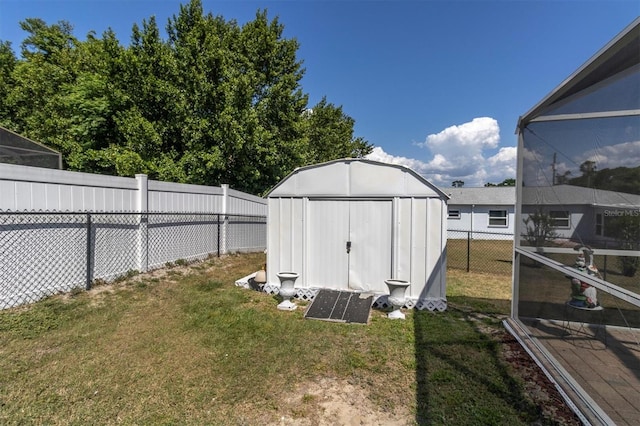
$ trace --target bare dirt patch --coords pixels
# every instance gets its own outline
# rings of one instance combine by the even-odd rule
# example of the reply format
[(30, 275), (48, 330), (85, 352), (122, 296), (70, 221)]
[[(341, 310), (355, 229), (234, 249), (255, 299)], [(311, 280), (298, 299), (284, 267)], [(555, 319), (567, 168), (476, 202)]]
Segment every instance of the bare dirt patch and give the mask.
[(284, 396), (280, 409), (282, 413), (280, 420), (270, 425), (329, 426), (339, 425), (352, 426), (360, 425), (383, 426), (402, 426), (415, 424), (414, 415), (406, 409), (398, 409), (394, 412), (385, 411), (371, 401), (367, 392), (364, 388), (351, 384), (346, 380), (331, 378), (321, 378), (299, 384), (291, 394)]
[[(278, 411), (280, 415), (279, 420), (267, 424), (271, 426), (282, 425), (311, 426), (353, 426), (360, 425), (383, 426), (403, 426), (416, 424), (415, 415), (406, 407), (399, 407), (393, 412), (387, 411), (372, 401), (368, 392), (365, 388), (350, 383), (346, 380), (333, 378), (320, 378), (298, 384), (293, 391), (282, 396)], [(490, 331), (501, 342), (503, 359), (512, 369), (514, 373), (524, 384), (524, 394), (538, 409), (542, 418), (546, 419), (544, 424), (579, 426), (581, 422), (565, 402), (554, 385), (520, 345), (515, 338), (505, 331)]]

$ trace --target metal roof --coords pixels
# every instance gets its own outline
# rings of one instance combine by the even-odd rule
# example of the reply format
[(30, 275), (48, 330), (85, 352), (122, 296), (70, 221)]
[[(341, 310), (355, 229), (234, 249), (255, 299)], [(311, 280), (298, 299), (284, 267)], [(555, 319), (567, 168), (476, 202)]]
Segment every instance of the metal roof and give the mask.
[(440, 189), (406, 166), (381, 162), (365, 159), (354, 159), (350, 158), (331, 161), (297, 168), (268, 192), (267, 197), (301, 197), (305, 196), (324, 197), (393, 197), (397, 196), (438, 197), (447, 200), (449, 196)]
[(516, 187), (493, 187), (447, 188), (446, 192), (450, 195), (449, 205), (515, 205), (516, 197)]
[(640, 64), (640, 16), (629, 25), (565, 80), (525, 114), (519, 118), (516, 133), (537, 117), (543, 115), (548, 108), (560, 101), (608, 78), (622, 71)]

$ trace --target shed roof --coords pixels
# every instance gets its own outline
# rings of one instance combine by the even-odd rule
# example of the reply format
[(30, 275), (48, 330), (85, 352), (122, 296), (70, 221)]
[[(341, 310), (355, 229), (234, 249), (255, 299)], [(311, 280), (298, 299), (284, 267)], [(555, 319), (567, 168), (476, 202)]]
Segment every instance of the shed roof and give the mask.
[(460, 188), (448, 188), (446, 191), (450, 197), (449, 205), (515, 205), (516, 195), (515, 187), (499, 187)]
[(300, 197), (304, 196), (325, 197), (393, 197), (397, 196), (434, 197), (449, 199), (448, 195), (414, 171), (404, 166), (363, 159), (342, 159), (298, 168), (286, 177), (267, 194), (268, 198), (281, 197)]

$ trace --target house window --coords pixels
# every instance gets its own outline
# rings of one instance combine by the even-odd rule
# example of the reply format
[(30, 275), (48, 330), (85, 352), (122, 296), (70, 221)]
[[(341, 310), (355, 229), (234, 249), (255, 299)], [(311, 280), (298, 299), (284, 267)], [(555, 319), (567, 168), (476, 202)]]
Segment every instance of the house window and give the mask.
[(595, 231), (596, 235), (601, 236), (603, 235), (603, 216), (601, 213), (597, 213), (599, 214), (596, 214), (596, 222)]
[(449, 211), (448, 209), (448, 218), (451, 219), (460, 219), (460, 210), (454, 210), (450, 209)]
[(489, 210), (489, 226), (502, 227), (507, 227), (507, 210)]
[(570, 228), (570, 215), (568, 211), (550, 211), (549, 215), (554, 228)]

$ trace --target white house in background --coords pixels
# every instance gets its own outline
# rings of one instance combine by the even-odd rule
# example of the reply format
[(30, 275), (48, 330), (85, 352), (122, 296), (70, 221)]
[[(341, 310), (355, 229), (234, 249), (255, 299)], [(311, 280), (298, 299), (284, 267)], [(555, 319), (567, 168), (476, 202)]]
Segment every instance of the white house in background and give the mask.
[(514, 232), (515, 202), (516, 196), (515, 187), (487, 187), (471, 188), (457, 187), (444, 190), (449, 196), (447, 221), (448, 235), (449, 239), (464, 239), (468, 237), (468, 232), (472, 232), (471, 237), (475, 239), (512, 239)]
[(600, 247), (607, 243), (609, 247), (615, 247), (616, 240), (612, 222), (621, 217), (640, 217), (640, 195), (569, 185), (558, 185), (545, 187), (523, 187), (522, 192), (522, 215), (523, 219), (534, 213), (542, 213), (549, 216), (553, 222), (553, 229), (558, 239), (565, 239)]

